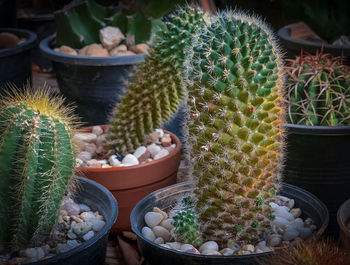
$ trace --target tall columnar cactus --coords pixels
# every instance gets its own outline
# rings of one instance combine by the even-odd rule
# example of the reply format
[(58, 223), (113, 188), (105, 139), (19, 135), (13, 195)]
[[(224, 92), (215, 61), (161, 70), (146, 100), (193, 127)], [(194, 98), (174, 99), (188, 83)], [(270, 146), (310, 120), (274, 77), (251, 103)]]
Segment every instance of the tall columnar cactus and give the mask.
[(288, 106), (287, 121), (294, 124), (298, 124), (316, 126), (327, 126), (350, 125), (350, 66), (343, 65), (341, 57), (334, 58), (329, 54), (318, 53), (314, 56), (309, 54), (305, 55), (302, 54), (294, 60), (290, 60), (286, 68), (288, 74), (287, 93), (286, 97)]
[(196, 203), (195, 207), (198, 214), (202, 232), (205, 239), (215, 240), (224, 246), (229, 240), (254, 242), (270, 227), (270, 220), (274, 217), (268, 204), (280, 186), (278, 172), (280, 165), (283, 136), (280, 129), (282, 119), (281, 92), (283, 81), (283, 71), (280, 52), (270, 29), (260, 19), (229, 11), (220, 14), (195, 34), (185, 64), (188, 88), (188, 100), (190, 119), (188, 124), (191, 161), (193, 165), (193, 175), (196, 185), (195, 191)]
[(172, 21), (166, 23), (166, 28), (160, 32), (154, 44), (149, 56), (146, 56), (144, 63), (140, 63), (136, 68), (136, 74), (132, 75), (133, 82), (129, 83), (125, 96), (117, 107), (111, 120), (112, 125), (110, 129), (109, 144), (117, 148), (120, 153), (125, 154), (134, 150), (135, 148), (144, 143), (146, 136), (167, 121), (177, 109), (179, 105), (184, 99), (186, 94), (182, 76), (183, 70), (183, 63), (185, 58), (184, 49), (194, 32), (203, 21), (203, 11), (191, 7), (187, 7), (178, 11), (177, 15), (172, 17)]
[(42, 236), (48, 235), (57, 219), (62, 198), (72, 182), (72, 176), (75, 164), (75, 157), (71, 139), (73, 119), (70, 114), (70, 110), (61, 107), (64, 99), (58, 97), (50, 99), (48, 92), (27, 92), (13, 92), (14, 95), (3, 96), (0, 111), (0, 217), (0, 242), (11, 243), (14, 250), (40, 241)]

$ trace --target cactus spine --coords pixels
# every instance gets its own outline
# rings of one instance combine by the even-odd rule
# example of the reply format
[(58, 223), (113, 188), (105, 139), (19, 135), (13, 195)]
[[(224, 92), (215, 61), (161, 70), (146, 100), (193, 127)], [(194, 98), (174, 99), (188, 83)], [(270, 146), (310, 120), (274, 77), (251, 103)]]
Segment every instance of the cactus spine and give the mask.
[(72, 121), (69, 109), (64, 109), (60, 107), (63, 103), (63, 98), (57, 98), (50, 99), (48, 92), (31, 92), (27, 89), (25, 93), (13, 91), (14, 95), (3, 96), (0, 111), (0, 204), (0, 242), (11, 243), (12, 249), (15, 250), (40, 241), (41, 237), (49, 234), (57, 219), (61, 201), (67, 189), (72, 182), (71, 178), (73, 173), (75, 157), (71, 139)]
[(128, 89), (125, 96), (118, 105), (111, 120), (112, 125), (110, 129), (109, 144), (117, 149), (122, 154), (130, 153), (137, 147), (144, 143), (146, 136), (167, 121), (176, 110), (185, 97), (185, 89), (182, 76), (182, 68), (185, 57), (184, 54), (184, 49), (199, 24), (203, 22), (203, 11), (194, 8), (188, 7), (179, 11), (177, 16), (173, 17), (171, 22), (166, 22), (166, 29), (160, 32), (154, 44), (149, 56), (146, 56), (144, 63), (140, 63), (136, 68), (136, 74), (132, 75), (133, 82), (128, 85)]
[(343, 65), (341, 57), (335, 58), (328, 54), (317, 53), (315, 56), (302, 54), (294, 60), (290, 60), (286, 68), (288, 74), (287, 93), (286, 97), (288, 106), (287, 120), (289, 123), (316, 126), (327, 126), (350, 125), (350, 66)]
[(265, 24), (259, 19), (231, 11), (227, 11), (220, 14), (195, 34), (185, 64), (188, 88), (188, 100), (190, 119), (188, 124), (189, 132), (189, 139), (195, 184), (196, 209), (205, 240), (215, 240), (224, 246), (230, 240), (245, 242), (254, 242), (270, 227), (271, 211), (268, 203), (279, 188), (278, 170), (281, 158), (282, 136), (280, 125), (282, 120), (281, 93), (283, 82), (281, 56), (272, 34)]

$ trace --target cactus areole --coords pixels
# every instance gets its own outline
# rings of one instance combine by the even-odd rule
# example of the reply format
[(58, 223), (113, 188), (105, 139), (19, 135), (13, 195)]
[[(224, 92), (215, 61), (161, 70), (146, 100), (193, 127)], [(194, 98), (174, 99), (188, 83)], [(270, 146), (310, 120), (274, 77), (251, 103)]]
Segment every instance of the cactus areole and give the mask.
[(198, 215), (201, 229), (205, 240), (214, 240), (223, 246), (232, 240), (242, 242), (256, 242), (264, 233), (269, 231), (272, 216), (269, 204), (279, 187), (279, 172), (282, 155), (281, 151), (283, 138), (280, 126), (283, 118), (281, 103), (283, 80), (283, 70), (280, 53), (271, 31), (260, 19), (231, 11), (221, 13), (197, 31), (188, 50), (185, 64), (189, 111), (190, 116), (188, 121), (190, 154), (193, 165), (193, 177), (196, 185), (195, 192), (195, 209)]
[(49, 94), (46, 90), (37, 92), (26, 91), (22, 93), (15, 90), (3, 97), (0, 109), (0, 213), (0, 241), (10, 245), (13, 251), (31, 245), (35, 245), (41, 241), (43, 237), (47, 236), (50, 232), (57, 219), (61, 201), (72, 181), (75, 157), (71, 137), (73, 120), (70, 115), (70, 109), (62, 108), (63, 98), (50, 99)]

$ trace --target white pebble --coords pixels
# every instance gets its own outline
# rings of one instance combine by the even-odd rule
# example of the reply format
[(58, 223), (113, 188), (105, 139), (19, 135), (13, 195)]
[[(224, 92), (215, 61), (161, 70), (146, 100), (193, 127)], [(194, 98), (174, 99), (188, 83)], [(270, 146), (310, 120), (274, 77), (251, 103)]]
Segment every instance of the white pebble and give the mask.
[(75, 142), (82, 142), (80, 141), (87, 142), (94, 142), (97, 138), (97, 136), (95, 134), (91, 133), (76, 133), (75, 135), (74, 133), (73, 140)]
[(190, 244), (185, 244), (181, 245), (181, 246), (180, 250), (184, 252), (190, 249), (191, 249), (195, 248)]
[(76, 159), (76, 167), (79, 167), (84, 163), (81, 159), (77, 158)]
[(284, 233), (283, 235), (283, 239), (284, 241), (288, 241), (292, 240), (298, 236), (299, 236), (299, 232), (295, 229), (291, 228), (287, 228)]
[(255, 247), (266, 246), (266, 241), (261, 241), (255, 245), (257, 246)]
[(255, 251), (255, 247), (251, 244), (246, 244), (248, 245), (244, 245), (242, 248), (242, 250), (248, 251), (252, 253), (253, 252)]
[(201, 253), (205, 250), (213, 250), (218, 251), (219, 249), (218, 244), (214, 241), (208, 241), (206, 242), (200, 246), (199, 250)]
[(200, 253), (203, 255), (221, 255), (219, 256), (223, 255), (219, 252), (215, 250), (211, 249), (206, 249)]
[(301, 213), (302, 213), (300, 208), (294, 208), (290, 210), (290, 213), (293, 214), (294, 218), (296, 218), (300, 217)]
[(93, 237), (94, 236), (94, 232), (92, 231), (90, 231), (84, 235), (83, 238), (86, 242), (87, 241)]
[(295, 203), (294, 199), (290, 199), (287, 204), (287, 207), (291, 208), (290, 209), (294, 207)]
[(92, 133), (96, 135), (97, 136), (101, 135), (101, 133), (102, 135), (104, 131), (103, 130), (100, 126), (93, 126), (92, 131)]
[(302, 219), (300, 218), (298, 218), (289, 223), (288, 228), (298, 229), (304, 226), (304, 223)]
[(81, 151), (83, 152), (78, 153), (77, 158), (85, 162), (89, 160), (91, 160), (92, 156), (92, 154), (86, 151)]
[(234, 251), (233, 249), (229, 248), (225, 248), (221, 250), (220, 249), (220, 253), (225, 256), (228, 256), (233, 255)]
[(122, 164), (130, 166), (133, 165), (138, 165), (139, 163), (138, 159), (133, 155), (132, 154), (127, 154), (124, 158), (123, 157)]
[(93, 155), (94, 155), (95, 151), (96, 153), (96, 148), (97, 148), (95, 144), (93, 143), (86, 143), (84, 147), (84, 151), (88, 152)]
[(189, 249), (184, 252), (186, 253), (196, 254), (200, 254), (200, 253), (196, 248), (191, 248), (193, 249)]
[(274, 209), (274, 213), (275, 215), (285, 219), (289, 221), (295, 220), (294, 219), (294, 218), (293, 214), (289, 213), (289, 208), (287, 211), (285, 207), (286, 206), (279, 206), (279, 207)]
[(269, 204), (272, 209), (278, 208), (279, 206), (279, 205), (273, 202), (270, 202)]
[(172, 144), (170, 147), (174, 149), (176, 148), (176, 144)]
[(105, 225), (105, 221), (100, 220), (96, 219), (92, 219), (94, 220), (91, 220), (92, 225), (92, 229), (97, 232), (101, 231), (102, 229)]
[(95, 216), (93, 212), (89, 211), (88, 212), (84, 212), (80, 214), (80, 216), (84, 221), (88, 221), (96, 218), (95, 217)]
[(121, 165), (121, 162), (117, 159), (115, 155), (113, 155), (109, 157), (108, 161), (112, 167), (117, 167)]
[(162, 138), (164, 135), (164, 131), (161, 129), (157, 129), (155, 130), (158, 134), (158, 138)]
[(272, 247), (277, 247), (281, 245), (282, 241), (282, 240), (281, 236), (277, 234), (275, 234), (271, 235), (268, 239), (268, 245)]
[(154, 157), (154, 160), (157, 160), (166, 156), (169, 155), (169, 151), (165, 149), (162, 149), (161, 151), (157, 153)]
[(153, 212), (147, 212), (145, 216), (144, 217), (145, 223), (151, 228), (155, 227), (155, 226), (159, 225), (163, 218), (163, 215), (159, 213)]
[(161, 237), (157, 237), (154, 241), (154, 243), (159, 244), (164, 244), (164, 239)]
[(148, 149), (144, 146), (139, 146), (141, 147), (138, 147), (135, 151), (133, 155), (137, 158), (141, 157), (147, 150)]
[(176, 250), (180, 250), (181, 248), (181, 243), (177, 242), (167, 242), (166, 244), (171, 248)]
[(153, 242), (156, 238), (156, 237), (153, 232), (149, 227), (143, 227), (141, 231), (143, 236), (147, 239)]
[(106, 134), (101, 134), (103, 135), (99, 135), (96, 140), (96, 145), (99, 146), (104, 146), (106, 141)]
[(149, 145), (148, 144), (147, 149), (152, 153), (152, 157), (155, 157), (157, 154), (158, 153), (162, 150), (160, 146), (159, 146), (154, 143)]
[(272, 222), (273, 226), (274, 225), (278, 228), (285, 228), (289, 225), (289, 221), (281, 217), (277, 216), (275, 216), (275, 218)]
[(82, 212), (87, 212), (91, 210), (90, 207), (84, 204), (79, 204), (80, 210)]
[(152, 228), (152, 230), (156, 236), (157, 237), (162, 237), (165, 241), (169, 241), (171, 237), (170, 232), (168, 230), (161, 226), (156, 226)]
[(160, 224), (162, 226), (168, 230), (171, 231), (174, 227), (172, 223), (173, 223), (173, 219), (169, 218), (167, 219), (162, 221)]
[(26, 257), (31, 258), (35, 258), (37, 256), (37, 252), (36, 248), (27, 248), (26, 250), (25, 248), (24, 255)]

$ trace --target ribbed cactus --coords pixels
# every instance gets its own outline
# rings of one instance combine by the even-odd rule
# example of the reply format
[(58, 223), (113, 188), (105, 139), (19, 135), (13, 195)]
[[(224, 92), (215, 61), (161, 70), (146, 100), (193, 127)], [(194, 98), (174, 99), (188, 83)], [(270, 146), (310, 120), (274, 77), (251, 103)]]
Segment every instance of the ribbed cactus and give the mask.
[(27, 89), (25, 93), (13, 91), (14, 96), (8, 95), (1, 98), (0, 117), (0, 221), (0, 242), (6, 242), (11, 244), (13, 250), (35, 243), (49, 234), (57, 219), (62, 198), (72, 182), (72, 176), (75, 164), (75, 157), (71, 137), (72, 120), (69, 109), (62, 109), (63, 99), (58, 97), (50, 99), (48, 92), (31, 92)]
[(329, 54), (318, 53), (314, 56), (309, 54), (305, 55), (302, 54), (294, 60), (289, 60), (286, 70), (288, 74), (287, 89), (287, 95), (286, 96), (288, 108), (287, 115), (286, 114), (288, 123), (316, 126), (327, 126), (350, 125), (350, 67), (343, 64), (340, 57), (336, 58)]
[(194, 206), (194, 200), (189, 196), (183, 199), (178, 207), (178, 209), (174, 210), (174, 214), (171, 218), (174, 220), (172, 224), (175, 228), (173, 235), (177, 241), (184, 242), (191, 244), (197, 247), (201, 245), (202, 241), (199, 223), (198, 222), (198, 216), (195, 211)]
[(167, 121), (176, 110), (185, 97), (186, 94), (183, 81), (183, 64), (185, 57), (184, 50), (194, 32), (203, 21), (203, 11), (194, 8), (188, 7), (178, 11), (177, 15), (172, 17), (172, 21), (166, 23), (166, 29), (162, 30), (156, 39), (149, 56), (145, 56), (145, 62), (139, 64), (136, 68), (136, 74), (132, 75), (133, 82), (129, 83), (125, 96), (118, 105), (111, 120), (111, 124), (109, 140), (110, 145), (117, 148), (120, 153), (125, 154), (132, 151), (136, 148), (144, 143), (146, 136)]
[(280, 125), (283, 118), (281, 106), (281, 94), (283, 82), (283, 71), (280, 52), (270, 29), (260, 19), (231, 11), (221, 13), (195, 34), (185, 63), (188, 88), (188, 100), (190, 119), (188, 124), (191, 161), (193, 165), (193, 176), (196, 184), (195, 193), (197, 211), (204, 239), (216, 241), (223, 246), (230, 240), (245, 242), (254, 242), (270, 227), (271, 209), (268, 204), (279, 189), (279, 178), (278, 171), (280, 166), (282, 141), (283, 141)]

